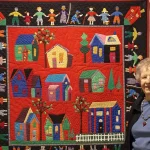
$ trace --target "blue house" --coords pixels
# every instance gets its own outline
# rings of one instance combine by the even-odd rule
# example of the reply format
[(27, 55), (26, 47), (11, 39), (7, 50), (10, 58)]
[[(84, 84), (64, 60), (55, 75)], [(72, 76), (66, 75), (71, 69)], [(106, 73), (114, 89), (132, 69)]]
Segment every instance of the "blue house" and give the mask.
[(17, 39), (15, 45), (15, 57), (17, 61), (37, 61), (38, 59), (39, 51), (39, 47), (37, 42), (34, 38), (34, 35), (32, 34), (20, 34)]
[(33, 74), (32, 69), (23, 69), (25, 70), (14, 69), (11, 76), (11, 81), (13, 96), (16, 97), (35, 97), (40, 98), (41, 96), (41, 89), (42, 91), (40, 76), (34, 75)]
[(116, 133), (121, 132), (121, 127), (122, 129), (121, 122), (121, 109), (118, 104), (117, 101), (109, 101), (105, 102), (94, 102), (90, 105), (89, 114), (89, 119), (88, 124), (89, 122), (88, 129), (90, 133), (107, 133), (111, 132)]
[(15, 139), (19, 141), (38, 141), (39, 139), (39, 130), (40, 124), (39, 126), (39, 121), (35, 114), (33, 113), (31, 108), (23, 108), (21, 112), (15, 122)]
[(11, 81), (13, 96), (16, 97), (28, 97), (29, 90), (27, 81), (32, 71), (32, 69), (25, 69), (22, 71), (23, 70), (14, 69), (11, 76)]
[(102, 34), (98, 34), (96, 33), (92, 39), (90, 43), (92, 59), (93, 64), (94, 63), (108, 63), (119, 62), (120, 60), (120, 44), (121, 44), (117, 35), (107, 35), (107, 36)]
[(32, 76), (31, 85), (31, 97), (33, 97), (40, 98), (42, 95), (42, 86), (40, 76), (36, 75), (34, 75)]
[(70, 86), (70, 82), (69, 78), (67, 74), (50, 74), (52, 75), (48, 75), (45, 81), (45, 85), (48, 92), (47, 91), (48, 95), (48, 99), (51, 101), (66, 101), (71, 100), (71, 95), (72, 87)]

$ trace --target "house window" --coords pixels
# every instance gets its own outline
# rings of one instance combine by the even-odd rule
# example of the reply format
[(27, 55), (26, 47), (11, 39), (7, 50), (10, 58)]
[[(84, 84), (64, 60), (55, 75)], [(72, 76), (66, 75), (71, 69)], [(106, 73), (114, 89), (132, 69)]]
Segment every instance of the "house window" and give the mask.
[(106, 115), (109, 115), (109, 111), (106, 111)]
[(20, 124), (20, 130), (24, 129), (23, 128), (22, 124)]
[(54, 92), (50, 92), (50, 95), (53, 95)]
[(31, 52), (31, 50), (28, 50), (28, 54), (32, 53)]
[(104, 87), (104, 79), (99, 79), (99, 85), (100, 87)]
[(55, 133), (58, 133), (58, 126), (55, 126)]
[(116, 122), (119, 122), (119, 116), (116, 116)]
[(37, 50), (36, 49), (36, 48), (33, 49), (34, 53), (34, 57), (36, 57)]
[(97, 111), (96, 114), (96, 116), (103, 116), (103, 111)]
[(94, 89), (92, 90), (97, 90), (98, 86), (97, 83), (93, 83), (92, 88)]
[(98, 48), (99, 47), (95, 46), (93, 48), (93, 54), (97, 54), (98, 52)]
[(118, 110), (118, 115), (120, 115), (120, 110)]
[(27, 93), (27, 89), (23, 89), (22, 92), (23, 95)]
[(115, 128), (116, 130), (120, 130), (120, 125), (116, 125)]
[(115, 38), (113, 37), (109, 37), (108, 40), (108, 42), (116, 42)]
[(91, 112), (91, 116), (95, 115), (93, 114), (95, 113)]
[(14, 85), (14, 92), (18, 92), (18, 85)]
[(18, 81), (19, 80), (21, 80), (21, 75), (19, 73), (17, 76)]
[(33, 123), (33, 128), (36, 128), (36, 122)]
[(139, 16), (138, 12), (136, 15), (137, 19)]
[(102, 48), (99, 48), (99, 57), (102, 57)]
[(20, 136), (20, 132), (17, 132), (17, 135)]
[(52, 55), (56, 55), (56, 52), (52, 52)]
[(131, 12), (134, 12), (134, 9), (131, 9)]
[(63, 63), (63, 61), (64, 53), (59, 53), (59, 63)]
[(116, 51), (116, 47), (110, 47), (110, 51)]
[(65, 84), (68, 84), (68, 82), (65, 82)]
[(20, 45), (18, 48), (18, 54), (21, 54), (22, 52), (22, 47)]
[(103, 120), (101, 119), (99, 119), (99, 122), (103, 122)]
[(52, 135), (52, 127), (50, 126), (49, 125), (48, 134)]
[(88, 83), (88, 79), (84, 79), (84, 83)]

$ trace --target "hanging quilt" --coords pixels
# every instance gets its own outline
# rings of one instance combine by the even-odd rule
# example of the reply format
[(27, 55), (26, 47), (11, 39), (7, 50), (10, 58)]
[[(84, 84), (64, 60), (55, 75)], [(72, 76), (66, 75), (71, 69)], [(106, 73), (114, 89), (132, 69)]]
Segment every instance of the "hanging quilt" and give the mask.
[(141, 90), (140, 86), (135, 79), (136, 64), (147, 56), (147, 2), (143, 0), (134, 1), (85, 1), (39, 1), (34, 2), (32, 1), (6, 1), (0, 2), (0, 149), (23, 150), (39, 149), (44, 150), (96, 150), (100, 149), (105, 150), (121, 150), (125, 139), (126, 129), (128, 125), (129, 115), (133, 102), (137, 99)]

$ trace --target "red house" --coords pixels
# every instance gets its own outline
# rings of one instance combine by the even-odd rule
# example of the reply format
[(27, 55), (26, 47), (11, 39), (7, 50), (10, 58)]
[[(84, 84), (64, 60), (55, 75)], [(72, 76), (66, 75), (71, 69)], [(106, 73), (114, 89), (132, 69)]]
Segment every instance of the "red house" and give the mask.
[(145, 12), (145, 11), (143, 8), (142, 11), (140, 6), (133, 6), (131, 7), (130, 8), (126, 15), (125, 16), (124, 21), (124, 25), (131, 25), (137, 20), (141, 17), (141, 13)]

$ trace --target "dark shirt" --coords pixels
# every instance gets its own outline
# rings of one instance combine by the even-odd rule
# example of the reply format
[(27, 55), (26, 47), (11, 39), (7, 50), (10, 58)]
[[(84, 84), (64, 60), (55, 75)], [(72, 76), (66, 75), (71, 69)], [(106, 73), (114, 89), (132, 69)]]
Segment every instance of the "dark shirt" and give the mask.
[(129, 125), (126, 132), (126, 136), (125, 143), (122, 147), (122, 150), (132, 150), (133, 148), (132, 144), (135, 140), (133, 136), (131, 131), (132, 127), (139, 118), (141, 114), (141, 103), (143, 100), (145, 96), (146, 95), (142, 92), (141, 91), (140, 95), (137, 100), (136, 99), (132, 106), (131, 113), (130, 111), (130, 116)]

